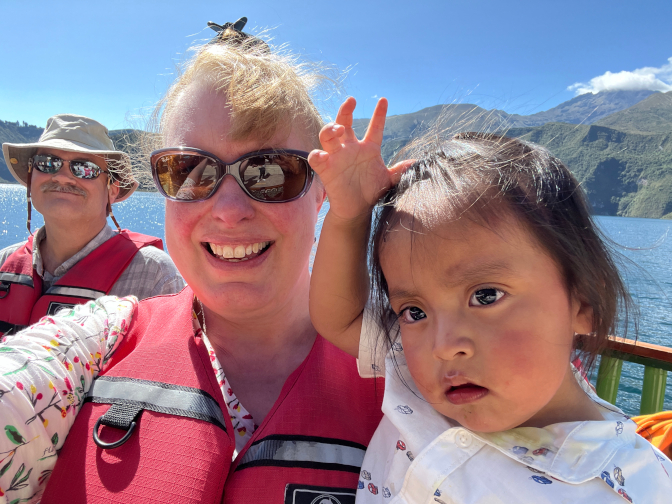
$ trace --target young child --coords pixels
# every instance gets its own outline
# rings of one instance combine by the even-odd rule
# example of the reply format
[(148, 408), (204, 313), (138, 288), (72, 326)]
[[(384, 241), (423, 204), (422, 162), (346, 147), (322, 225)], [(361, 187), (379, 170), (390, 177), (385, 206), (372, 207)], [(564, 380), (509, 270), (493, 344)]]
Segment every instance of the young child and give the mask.
[[(461, 133), (446, 141), (433, 134), (409, 151), (415, 160), (386, 169), (380, 154), (387, 102), (379, 102), (364, 139), (358, 142), (351, 127), (355, 100), (351, 98), (342, 105), (335, 123), (324, 127), (320, 137), (324, 150), (311, 153), (310, 162), (324, 184), (330, 201), (312, 274), (310, 304), (313, 324), (324, 337), (360, 359), (360, 373), (385, 372), (384, 417), (368, 447), (361, 470), (357, 502), (470, 503), (653, 502), (672, 502), (672, 462), (635, 432), (636, 426), (617, 408), (599, 399), (571, 363), (577, 352), (577, 335), (582, 335), (583, 362), (590, 365), (607, 336), (615, 331), (619, 304), (629, 299), (621, 278), (592, 221), (585, 195), (567, 168), (544, 149), (524, 141), (483, 133)], [(369, 297), (368, 238), (371, 236), (372, 308), (363, 311)], [(385, 194), (384, 202), (369, 229), (374, 205)]]

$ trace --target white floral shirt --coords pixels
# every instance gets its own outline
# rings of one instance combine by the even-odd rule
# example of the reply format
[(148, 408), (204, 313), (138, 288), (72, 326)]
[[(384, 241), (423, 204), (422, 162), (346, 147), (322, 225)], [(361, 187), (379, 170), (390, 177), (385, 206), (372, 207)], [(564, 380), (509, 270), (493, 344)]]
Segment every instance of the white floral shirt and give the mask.
[[(138, 300), (134, 297), (119, 298), (108, 296), (64, 311), (53, 317), (46, 317), (30, 328), (0, 341), (0, 441), (0, 504), (37, 503), (58, 458), (58, 452), (62, 447), (91, 383), (105, 363), (123, 342), (131, 322)], [(239, 402), (228, 384), (223, 370), (208, 340), (204, 337), (214, 370), (223, 393), (236, 435), (236, 455), (248, 441), (256, 427), (252, 418)], [(202, 330), (194, 313), (194, 332)]]
[(371, 359), (371, 342), (364, 340), (360, 351), (360, 375), (371, 376), (371, 368), (385, 367), (386, 381), (383, 405), (384, 416), (369, 445), (362, 466), (356, 500), (357, 504), (382, 503), (464, 504), (487, 503), (617, 503), (629, 501), (641, 504), (672, 502), (672, 462), (635, 432), (636, 425), (618, 409), (598, 398), (575, 370), (577, 379), (600, 408), (605, 421), (567, 422), (540, 428), (519, 428), (488, 434), (472, 432), (436, 412), (420, 395), (407, 368), (401, 345), (395, 342), (383, 365), (380, 359)]

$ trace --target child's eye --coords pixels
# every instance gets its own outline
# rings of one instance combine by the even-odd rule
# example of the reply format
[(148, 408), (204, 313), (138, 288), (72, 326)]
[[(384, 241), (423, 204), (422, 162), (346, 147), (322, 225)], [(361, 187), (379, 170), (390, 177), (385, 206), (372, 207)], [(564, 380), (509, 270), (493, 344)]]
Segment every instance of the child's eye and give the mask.
[(484, 289), (479, 289), (473, 293), (469, 301), (470, 306), (489, 305), (494, 303), (503, 297), (505, 293), (499, 289), (493, 288), (482, 288)]
[(418, 307), (408, 307), (400, 312), (399, 317), (403, 323), (413, 323), (426, 318), (426, 314)]

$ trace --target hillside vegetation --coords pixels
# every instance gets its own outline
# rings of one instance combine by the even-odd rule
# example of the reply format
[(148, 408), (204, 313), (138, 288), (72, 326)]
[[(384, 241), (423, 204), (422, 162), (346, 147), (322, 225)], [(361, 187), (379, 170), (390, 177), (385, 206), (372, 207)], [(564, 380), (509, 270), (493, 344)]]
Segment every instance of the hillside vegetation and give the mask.
[[(425, 132), (438, 118), (446, 129), (445, 136), (458, 131), (498, 131), (543, 145), (564, 162), (577, 177), (586, 191), (596, 214), (657, 218), (672, 218), (672, 92), (664, 93), (645, 91), (621, 91), (581, 95), (548, 111), (528, 116), (511, 115), (499, 110), (488, 111), (473, 105), (451, 105), (430, 107), (414, 113), (389, 117), (386, 124), (382, 149), (386, 162), (390, 162), (405, 145)], [(356, 119), (353, 126), (360, 138), (364, 133), (369, 120)], [(534, 125), (536, 121), (558, 117), (563, 121)], [(581, 121), (588, 123), (583, 125), (573, 124)], [(604, 111), (613, 113), (605, 116)]]
[[(388, 162), (412, 139), (422, 135), (438, 120), (448, 128), (446, 134), (459, 131), (504, 131), (510, 136), (520, 137), (547, 147), (573, 171), (585, 189), (596, 214), (659, 218), (672, 218), (672, 92), (664, 93), (645, 91), (620, 91), (581, 95), (547, 111), (527, 116), (512, 115), (500, 110), (487, 110), (472, 104), (437, 105), (412, 113), (387, 117), (382, 149), (384, 159)], [(43, 130), (23, 123), (0, 121), (0, 142), (35, 142)], [(139, 138), (135, 130), (117, 130), (109, 133), (118, 148), (130, 153), (137, 168), (148, 161), (139, 146)], [(360, 138), (366, 130), (369, 119), (355, 119), (353, 126)], [(15, 182), (4, 164), (0, 159), (0, 181)], [(141, 189), (153, 190), (151, 179), (145, 176), (141, 181)]]
[[(539, 126), (551, 122), (558, 122), (589, 125), (634, 106), (648, 101), (657, 96), (672, 96), (670, 93), (664, 94), (651, 91), (612, 91), (594, 94), (588, 93), (574, 98), (546, 111), (528, 115), (509, 114), (501, 110), (486, 110), (473, 104), (460, 104), (438, 105), (408, 114), (389, 116), (387, 120), (384, 135), (385, 140), (409, 138), (420, 134), (441, 116), (442, 124), (450, 124), (455, 131), (492, 131), (510, 128)], [(359, 136), (363, 135), (368, 125), (369, 119), (354, 119), (353, 127)], [(672, 117), (668, 117), (668, 123), (672, 125)], [(637, 131), (654, 131), (646, 129)], [(618, 127), (608, 124), (603, 124), (612, 127)]]
[(558, 123), (550, 123), (539, 127), (511, 129), (506, 133), (510, 136), (520, 137), (546, 147), (569, 167), (581, 183), (587, 193), (595, 214), (653, 218), (672, 217), (672, 132), (655, 134), (625, 132), (597, 125), (580, 126)]
[[(500, 131), (511, 137), (518, 137), (544, 146), (565, 163), (576, 176), (586, 191), (595, 214), (653, 218), (672, 217), (672, 131), (654, 134), (622, 131), (597, 125), (576, 125), (561, 123), (548, 123), (542, 126), (523, 128), (508, 128)], [(390, 162), (402, 147), (410, 141), (410, 137), (396, 138), (386, 137), (382, 149), (386, 162)], [(481, 128), (451, 128), (459, 130), (484, 130)]]
[(546, 111), (526, 116), (512, 115), (510, 126), (517, 126), (517, 122), (525, 122), (524, 126), (539, 126), (551, 122), (561, 122), (573, 124), (584, 124), (589, 125), (601, 120), (606, 117), (635, 105), (653, 94), (661, 94), (656, 92), (647, 90), (638, 91), (604, 91), (596, 94), (588, 93), (580, 95)]
[(661, 133), (672, 132), (672, 91), (665, 93), (656, 93), (631, 107), (608, 116), (595, 123), (596, 124), (617, 129), (624, 131), (639, 132)]

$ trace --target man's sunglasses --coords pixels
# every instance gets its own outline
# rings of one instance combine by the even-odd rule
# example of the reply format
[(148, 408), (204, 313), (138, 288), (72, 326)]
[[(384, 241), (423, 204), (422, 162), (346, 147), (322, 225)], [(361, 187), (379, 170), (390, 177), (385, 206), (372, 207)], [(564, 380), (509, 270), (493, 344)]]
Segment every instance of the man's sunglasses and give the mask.
[(77, 178), (89, 180), (97, 178), (101, 173), (108, 173), (93, 162), (85, 160), (75, 160), (67, 161), (53, 155), (34, 155), (29, 161), (31, 167), (45, 174), (55, 174), (61, 169), (64, 163), (68, 163), (71, 173)]
[(198, 149), (181, 147), (156, 150), (151, 155), (151, 163), (153, 175), (157, 188), (168, 199), (187, 202), (204, 201), (214, 194), (227, 174), (233, 176), (246, 194), (256, 201), (272, 203), (282, 203), (292, 201), (301, 197), (308, 191), (313, 179), (313, 171), (307, 161), (308, 152), (293, 150), (271, 150), (248, 153), (228, 165), (214, 155)]

